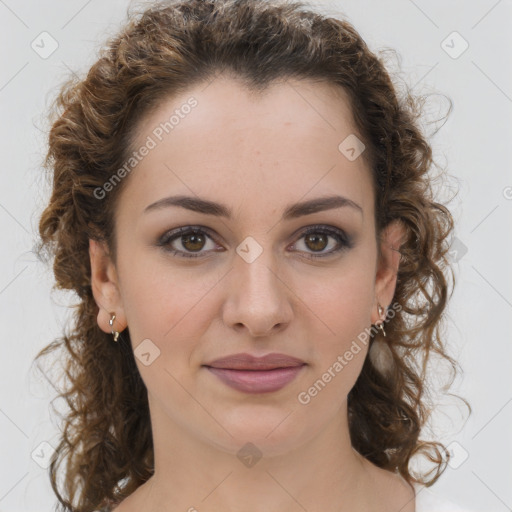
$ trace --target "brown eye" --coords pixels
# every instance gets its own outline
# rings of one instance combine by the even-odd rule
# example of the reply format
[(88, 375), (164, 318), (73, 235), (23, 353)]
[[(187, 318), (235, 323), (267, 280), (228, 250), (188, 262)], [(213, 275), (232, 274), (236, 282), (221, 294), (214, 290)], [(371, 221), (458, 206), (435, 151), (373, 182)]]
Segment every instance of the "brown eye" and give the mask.
[[(209, 253), (219, 251), (219, 247), (215, 243), (213, 237), (207, 233), (206, 229), (196, 226), (185, 226), (164, 234), (156, 244), (177, 257), (190, 258), (207, 257)], [(298, 248), (299, 242), (294, 243), (293, 248), (305, 253), (305, 257), (312, 259), (330, 256), (353, 247), (353, 240), (340, 229), (321, 225), (309, 227), (302, 235), (298, 241), (302, 241), (306, 249)], [(210, 242), (210, 248), (207, 247)]]
[[(210, 235), (209, 236), (203, 228), (189, 226), (184, 227), (168, 232), (161, 237), (157, 244), (162, 247), (167, 251), (178, 257), (191, 258), (203, 257), (208, 253), (216, 250), (216, 245)], [(205, 249), (209, 242), (211, 245), (209, 249)]]
[[(306, 248), (305, 253), (305, 257), (312, 259), (317, 258), (327, 257), (351, 248), (354, 244), (352, 238), (347, 235), (340, 229), (321, 225), (319, 226), (312, 226), (302, 233), (300, 240), (304, 240), (303, 244)], [(297, 249), (300, 244), (296, 243), (293, 248)], [(329, 241), (334, 239), (334, 243)], [(330, 247), (330, 250), (325, 250)]]
[(186, 235), (181, 235), (181, 242), (184, 248), (194, 252), (200, 250), (204, 246), (205, 242), (205, 238), (202, 234), (196, 233)]
[(305, 238), (305, 243), (311, 250), (316, 251), (323, 251), (328, 244), (328, 236), (324, 234), (308, 234)]

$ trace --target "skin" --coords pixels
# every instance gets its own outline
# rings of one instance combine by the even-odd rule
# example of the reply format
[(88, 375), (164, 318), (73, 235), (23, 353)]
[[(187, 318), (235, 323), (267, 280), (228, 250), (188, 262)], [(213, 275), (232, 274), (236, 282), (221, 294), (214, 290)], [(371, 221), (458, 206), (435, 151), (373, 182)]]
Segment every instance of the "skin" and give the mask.
[[(147, 367), (136, 357), (139, 372), (148, 390), (155, 456), (155, 475), (116, 508), (116, 512), (145, 511), (281, 511), (414, 511), (414, 491), (400, 476), (372, 465), (352, 448), (349, 435), (346, 397), (360, 373), (368, 348), (366, 344), (306, 406), (298, 401), (299, 393), (308, 390), (364, 330), (380, 320), (377, 305), (390, 306), (394, 294), (403, 227), (393, 222), (381, 236), (382, 258), (378, 261), (371, 174), (362, 156), (350, 162), (337, 147), (350, 134), (357, 134), (346, 95), (328, 84), (291, 80), (273, 84), (263, 95), (252, 94), (232, 77), (220, 76), (209, 85), (202, 84), (167, 100), (138, 126), (135, 147), (140, 147), (155, 128), (193, 95), (199, 104), (140, 162), (128, 177), (116, 210), (117, 261), (113, 261), (103, 244), (89, 241), (94, 295), (99, 307), (98, 325), (110, 334), (110, 312), (116, 312), (115, 330), (120, 331), (129, 326), (133, 350), (146, 338), (161, 352)], [(241, 352), (263, 355), (275, 351), (300, 358), (307, 363), (298, 376), (278, 392), (251, 395), (230, 388), (202, 365), (219, 357)], [(180, 193), (223, 203), (233, 211), (231, 220), (172, 206), (144, 213), (145, 208), (159, 199)], [(345, 206), (282, 221), (280, 217), (288, 204), (334, 194), (346, 196), (362, 209)], [(204, 254), (198, 258), (180, 258), (156, 244), (162, 235), (172, 229), (196, 224), (210, 229), (199, 242), (187, 242), (179, 236), (171, 243), (174, 249)], [(303, 235), (304, 228), (317, 224), (338, 228), (352, 237), (353, 246), (323, 258), (307, 259), (312, 254), (327, 254), (339, 244), (331, 235), (316, 242)], [(249, 441), (257, 447), (263, 458), (249, 468), (238, 459), (237, 452)], [(250, 264), (235, 251), (249, 235), (263, 250)]]

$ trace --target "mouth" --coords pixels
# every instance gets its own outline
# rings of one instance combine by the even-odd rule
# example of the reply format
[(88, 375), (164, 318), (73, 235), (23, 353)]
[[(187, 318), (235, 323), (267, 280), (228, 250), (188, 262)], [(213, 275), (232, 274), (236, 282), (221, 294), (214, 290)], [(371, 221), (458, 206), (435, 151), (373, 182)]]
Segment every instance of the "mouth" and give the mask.
[(242, 392), (251, 394), (275, 392), (281, 389), (294, 380), (307, 364), (303, 361), (294, 357), (281, 354), (272, 354), (262, 357), (258, 357), (247, 354), (237, 354), (216, 360), (203, 366), (223, 383), (232, 388)]

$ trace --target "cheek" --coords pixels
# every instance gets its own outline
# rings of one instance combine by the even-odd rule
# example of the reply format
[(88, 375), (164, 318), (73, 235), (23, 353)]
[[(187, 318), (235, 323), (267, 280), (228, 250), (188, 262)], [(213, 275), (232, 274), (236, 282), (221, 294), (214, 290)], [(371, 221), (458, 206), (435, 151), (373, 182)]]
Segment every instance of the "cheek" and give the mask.
[(302, 296), (307, 297), (306, 304), (323, 322), (325, 326), (324, 330), (336, 339), (346, 339), (351, 336), (357, 335), (359, 331), (368, 325), (371, 320), (371, 311), (374, 299), (374, 287), (375, 281), (372, 262), (368, 257), (360, 256), (359, 251), (351, 256), (338, 269), (334, 269), (319, 280), (312, 278), (302, 284), (308, 287), (308, 293), (305, 288)]
[(316, 360), (311, 370), (317, 379), (334, 383), (327, 386), (332, 390), (324, 394), (326, 398), (331, 392), (338, 396), (346, 396), (361, 371), (368, 349), (372, 307), (374, 298), (374, 285), (372, 260), (355, 254), (347, 263), (343, 269), (332, 274), (329, 280), (322, 279), (314, 284), (309, 293), (302, 295), (309, 298), (305, 302), (308, 313), (302, 326), (310, 339), (314, 340)]
[[(198, 340), (208, 324), (210, 311), (205, 310), (210, 303), (208, 299), (209, 293), (219, 280), (218, 276), (199, 272), (197, 268), (178, 269), (166, 264), (165, 258), (150, 258), (147, 253), (133, 251), (125, 254), (132, 254), (119, 262), (119, 274), (122, 285), (123, 304), (128, 323), (132, 342), (134, 349), (143, 340), (148, 338), (154, 342), (164, 355), (169, 352), (172, 357), (176, 352), (183, 356), (192, 350), (194, 339)], [(175, 340), (179, 340), (179, 351), (174, 350), (176, 346)]]

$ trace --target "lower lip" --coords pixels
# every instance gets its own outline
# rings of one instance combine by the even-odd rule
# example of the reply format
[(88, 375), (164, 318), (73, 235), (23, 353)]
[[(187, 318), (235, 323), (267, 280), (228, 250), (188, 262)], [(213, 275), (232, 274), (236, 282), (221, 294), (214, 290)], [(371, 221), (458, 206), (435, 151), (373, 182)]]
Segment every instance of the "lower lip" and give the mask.
[(246, 393), (265, 393), (277, 391), (293, 380), (305, 365), (269, 370), (237, 370), (209, 367), (205, 367), (226, 384), (233, 388)]

